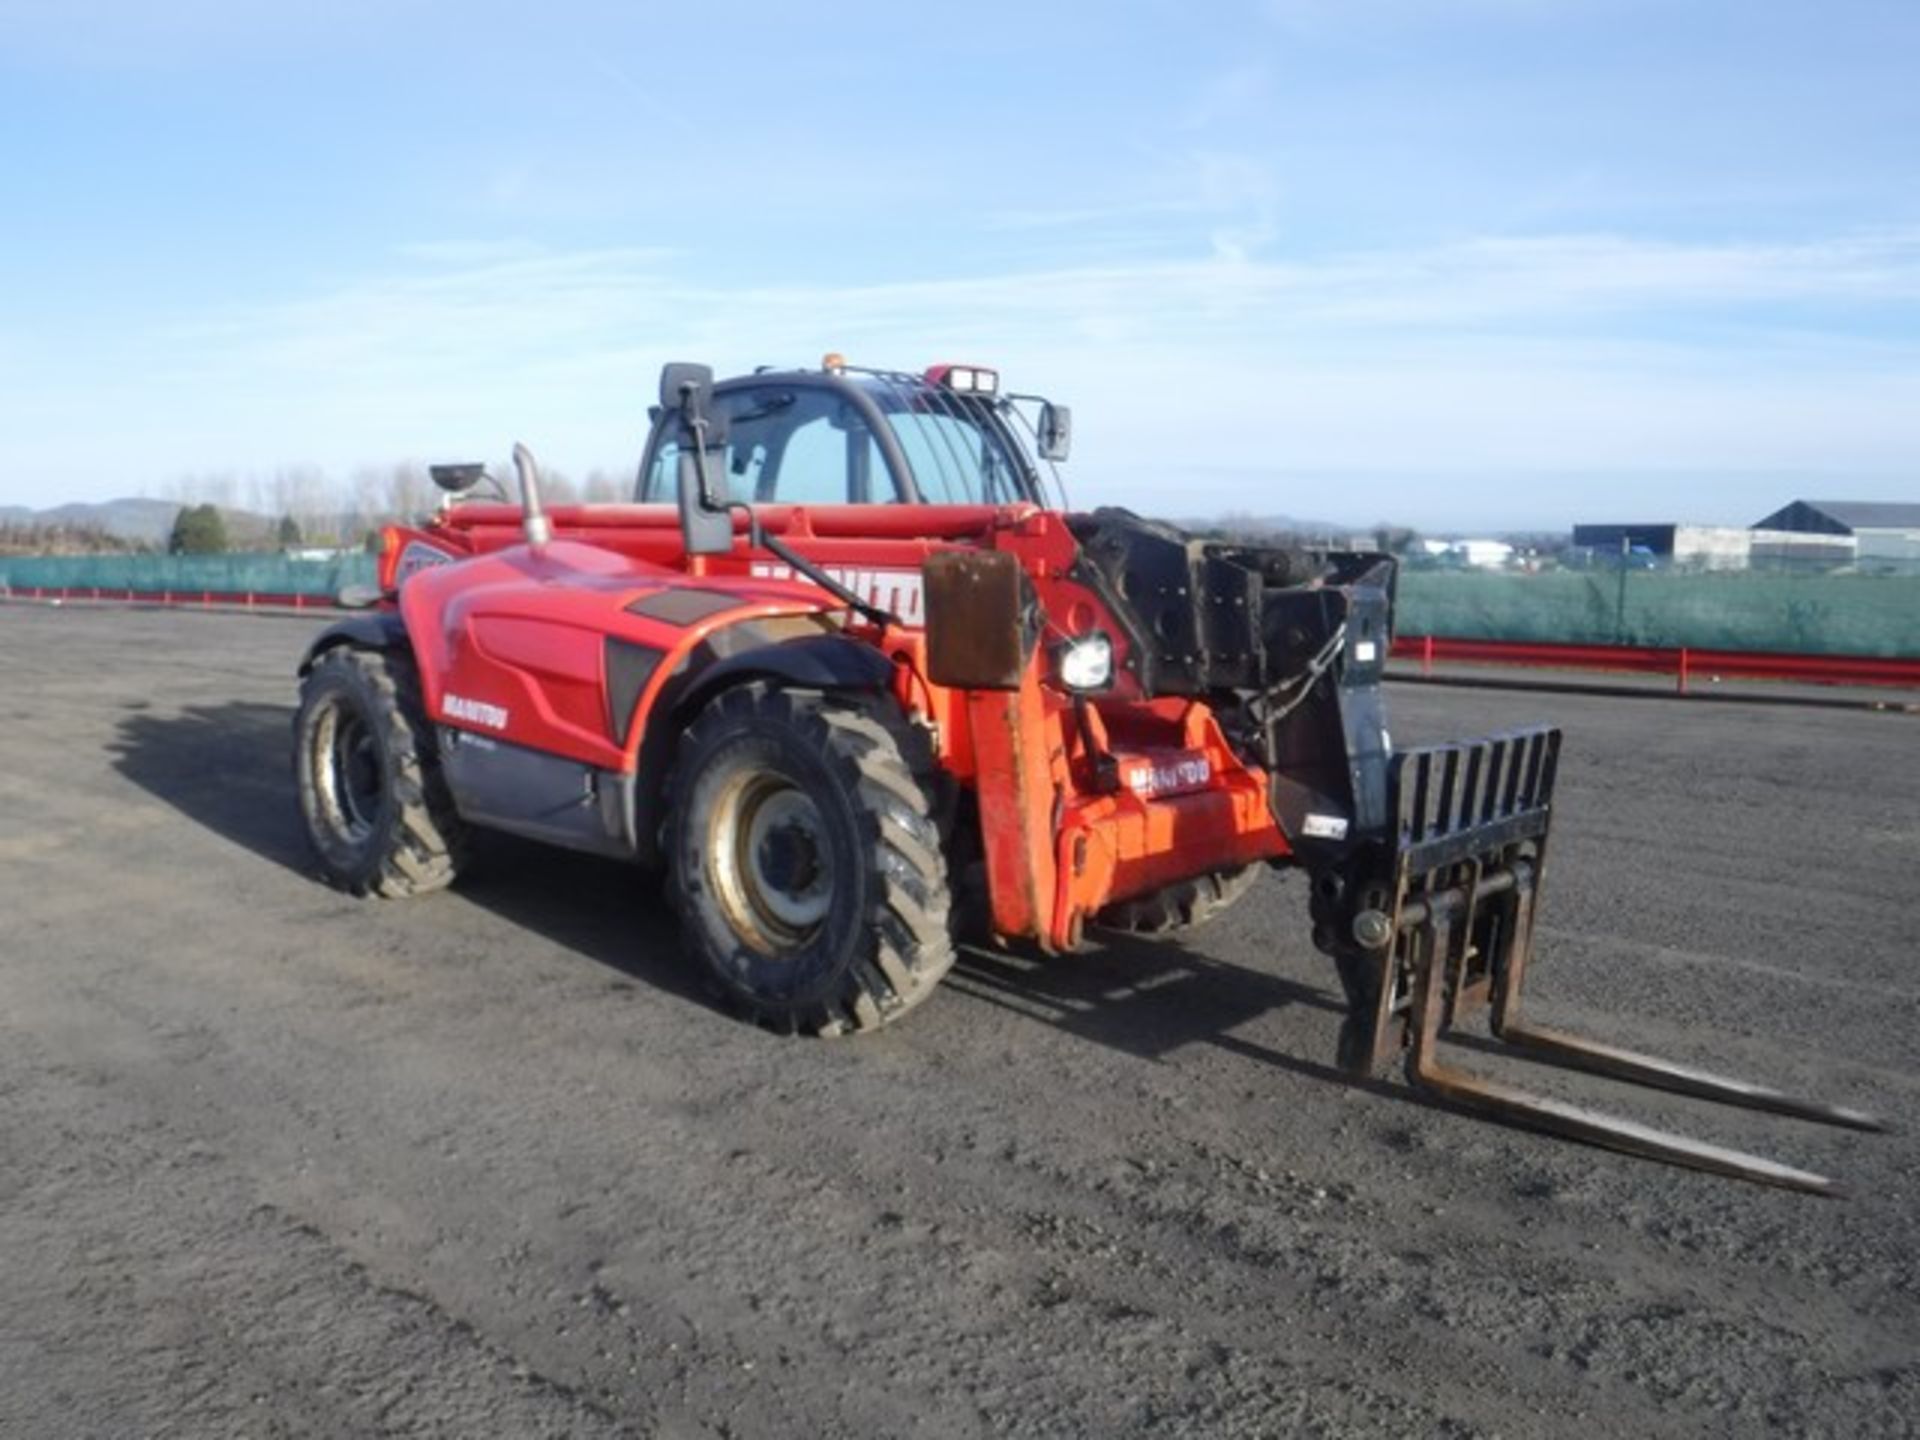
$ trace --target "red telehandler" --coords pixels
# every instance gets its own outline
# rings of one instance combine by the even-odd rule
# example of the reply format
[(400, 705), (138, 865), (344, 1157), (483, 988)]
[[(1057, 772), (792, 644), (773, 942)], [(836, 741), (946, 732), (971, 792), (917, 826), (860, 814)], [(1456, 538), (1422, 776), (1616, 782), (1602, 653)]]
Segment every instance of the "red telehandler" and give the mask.
[(1561, 736), (1548, 727), (1416, 750), (1391, 746), (1381, 690), (1397, 574), (1390, 556), (1205, 541), (1118, 509), (1073, 512), (1054, 497), (1071, 430), (1066, 407), (1003, 391), (991, 368), (939, 364), (920, 375), (859, 369), (831, 355), (820, 370), (762, 371), (716, 384), (707, 366), (667, 365), (632, 504), (545, 507), (534, 457), (517, 447), (518, 504), (479, 465), (435, 467), (446, 501), (432, 520), (384, 532), (378, 600), (323, 632), (303, 660), (294, 759), (305, 822), (329, 879), (357, 895), (410, 896), (453, 880), (470, 826), (494, 828), (665, 869), (687, 948), (733, 1006), (776, 1031), (835, 1035), (883, 1026), (925, 1000), (952, 965), (960, 926), (1057, 952), (1075, 948), (1090, 925), (1158, 932), (1195, 924), (1235, 899), (1264, 867), (1300, 869), (1310, 889), (1315, 943), (1332, 958), (1349, 1005), (1339, 1055), (1352, 1074), (1370, 1074), (1404, 1053), (1410, 1080), (1459, 1104), (1619, 1149), (1790, 1188), (1831, 1191), (1824, 1177), (1547, 1100), (1448, 1067), (1435, 1048), (1449, 1026), (1484, 1008), (1495, 1036), (1534, 1055), (1648, 1084), (1863, 1129), (1877, 1121), (1536, 1026), (1521, 1014)]

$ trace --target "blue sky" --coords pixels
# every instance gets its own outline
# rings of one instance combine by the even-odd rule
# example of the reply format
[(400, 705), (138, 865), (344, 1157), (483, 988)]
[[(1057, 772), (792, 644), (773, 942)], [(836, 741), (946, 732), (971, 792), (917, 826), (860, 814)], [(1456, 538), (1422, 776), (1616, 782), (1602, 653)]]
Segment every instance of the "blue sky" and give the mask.
[(1746, 523), (1794, 496), (1920, 499), (1920, 13), (1915, 0), (1242, 0), (698, 6), (339, 1), (311, 11), (227, 0), (0, 0), (0, 504), (166, 492), (184, 476), (500, 455), (519, 438), (567, 473), (632, 467), (660, 362), (812, 363), (827, 349), (885, 366), (975, 358), (1075, 406), (1074, 499), (1184, 515), (1241, 511), (1491, 529), (1635, 516)]

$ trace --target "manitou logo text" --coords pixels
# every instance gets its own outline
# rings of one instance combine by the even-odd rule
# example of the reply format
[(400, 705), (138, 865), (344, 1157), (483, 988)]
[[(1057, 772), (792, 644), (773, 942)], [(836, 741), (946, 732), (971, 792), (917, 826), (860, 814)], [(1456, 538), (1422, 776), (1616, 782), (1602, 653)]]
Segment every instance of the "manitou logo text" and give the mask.
[(1146, 798), (1182, 793), (1207, 786), (1211, 777), (1211, 767), (1206, 755), (1191, 754), (1170, 760), (1158, 761), (1128, 758), (1122, 760), (1120, 768), (1122, 781), (1134, 794)]
[(435, 547), (416, 541), (410, 541), (402, 552), (395, 571), (395, 583), (396, 589), (420, 571), (453, 563), (456, 557)]
[(487, 727), (496, 730), (505, 730), (509, 720), (509, 712), (505, 708), (449, 693), (443, 697), (443, 714), (449, 719)]
[[(916, 570), (871, 569), (823, 565), (823, 569), (837, 581), (869, 604), (895, 615), (904, 626), (916, 628), (923, 626), (923, 586), (921, 573)], [(756, 578), (783, 580), (805, 579), (787, 565), (755, 561), (750, 572)]]

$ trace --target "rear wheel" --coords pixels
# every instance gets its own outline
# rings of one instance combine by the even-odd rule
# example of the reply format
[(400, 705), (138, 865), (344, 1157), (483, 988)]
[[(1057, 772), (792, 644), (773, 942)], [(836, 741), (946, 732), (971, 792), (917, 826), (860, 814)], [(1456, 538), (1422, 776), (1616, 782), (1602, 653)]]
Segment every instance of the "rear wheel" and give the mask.
[(328, 881), (354, 894), (397, 898), (445, 887), (456, 875), (465, 835), (440, 772), (432, 727), (425, 717), (413, 662), (405, 654), (340, 647), (323, 654), (304, 680), (295, 725), (295, 767), (301, 810)]
[(782, 1032), (833, 1034), (878, 1028), (924, 1000), (953, 964), (946, 867), (933, 814), (932, 761), (924, 738), (889, 703), (752, 684), (728, 690), (702, 710), (682, 739), (676, 761), (669, 839), (674, 899), (688, 940), (724, 999), (759, 1022)]
[(1132, 899), (1115, 903), (1098, 912), (1094, 924), (1107, 930), (1149, 936), (1168, 935), (1200, 926), (1232, 906), (1254, 886), (1265, 867), (1253, 865), (1206, 874)]

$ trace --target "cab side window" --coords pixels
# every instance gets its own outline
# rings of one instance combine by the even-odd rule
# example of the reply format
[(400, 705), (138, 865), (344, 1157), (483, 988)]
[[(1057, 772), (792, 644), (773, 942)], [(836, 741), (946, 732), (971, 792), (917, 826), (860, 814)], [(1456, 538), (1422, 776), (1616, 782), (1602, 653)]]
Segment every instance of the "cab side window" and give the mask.
[[(717, 399), (729, 417), (729, 438), (721, 481), (729, 499), (762, 503), (816, 504), (887, 503), (901, 498), (876, 441), (861, 412), (833, 390), (810, 386), (766, 386), (733, 391)], [(642, 486), (643, 501), (671, 502), (676, 492), (678, 447), (669, 441), (661, 444)]]
[(759, 472), (755, 498), (768, 502), (828, 504), (848, 504), (852, 493), (849, 459), (849, 431), (830, 413), (790, 416), (793, 421), (777, 439), (780, 454), (776, 468)]

